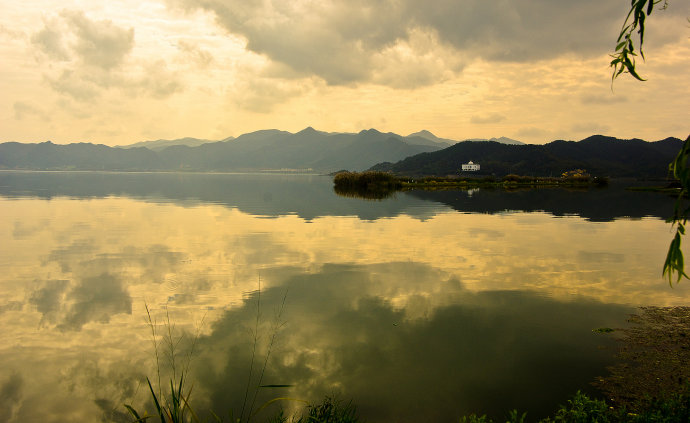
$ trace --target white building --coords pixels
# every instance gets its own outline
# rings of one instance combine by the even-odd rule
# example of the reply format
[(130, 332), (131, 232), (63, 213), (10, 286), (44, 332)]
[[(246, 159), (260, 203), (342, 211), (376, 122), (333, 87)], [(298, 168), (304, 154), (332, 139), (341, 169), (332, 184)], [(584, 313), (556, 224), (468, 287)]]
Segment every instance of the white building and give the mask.
[(479, 164), (475, 164), (471, 161), (470, 161), (466, 164), (462, 164), (462, 171), (478, 171), (480, 170), (480, 166)]

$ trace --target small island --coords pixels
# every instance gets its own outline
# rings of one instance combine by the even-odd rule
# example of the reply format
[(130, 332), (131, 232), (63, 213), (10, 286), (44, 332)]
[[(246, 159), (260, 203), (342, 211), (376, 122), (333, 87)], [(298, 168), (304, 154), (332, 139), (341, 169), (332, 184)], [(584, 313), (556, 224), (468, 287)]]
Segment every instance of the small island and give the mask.
[(444, 177), (433, 176), (416, 178), (396, 175), (390, 172), (374, 171), (355, 172), (341, 171), (334, 175), (334, 190), (339, 195), (373, 199), (382, 199), (397, 191), (413, 189), (435, 190), (446, 189), (499, 188), (507, 189), (524, 188), (551, 187), (577, 187), (604, 186), (608, 184), (608, 178), (593, 177), (581, 168), (562, 173), (560, 177), (540, 177), (509, 174), (499, 178), (492, 176), (472, 176), (452, 175)]

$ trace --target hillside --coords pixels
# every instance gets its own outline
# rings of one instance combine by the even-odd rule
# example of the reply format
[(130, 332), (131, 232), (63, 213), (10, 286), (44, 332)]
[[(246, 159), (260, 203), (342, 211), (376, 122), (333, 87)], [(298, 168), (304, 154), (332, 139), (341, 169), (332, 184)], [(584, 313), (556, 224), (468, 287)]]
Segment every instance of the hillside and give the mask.
[(138, 148), (124, 149), (86, 143), (79, 143), (64, 145), (59, 145), (48, 141), (43, 143), (31, 144), (25, 144), (13, 142), (0, 144), (0, 169), (55, 170), (109, 170), (128, 171), (141, 170), (146, 171), (163, 169), (160, 159), (155, 152), (145, 148)]
[(681, 139), (669, 138), (654, 142), (648, 142), (638, 139), (625, 140), (599, 135), (595, 135), (577, 142), (559, 140), (543, 145), (508, 145), (495, 142), (461, 142), (440, 151), (424, 153), (404, 159), (396, 163), (380, 163), (370, 169), (374, 170), (389, 171), (399, 174), (412, 176), (429, 175), (441, 176), (458, 174), (461, 164), (472, 161), (481, 165), (481, 171), (477, 174), (502, 176), (511, 173), (516, 174), (540, 176), (557, 176), (566, 171), (576, 169), (584, 169), (594, 176), (627, 177), (649, 178), (667, 176), (669, 162), (674, 158), (682, 144)]

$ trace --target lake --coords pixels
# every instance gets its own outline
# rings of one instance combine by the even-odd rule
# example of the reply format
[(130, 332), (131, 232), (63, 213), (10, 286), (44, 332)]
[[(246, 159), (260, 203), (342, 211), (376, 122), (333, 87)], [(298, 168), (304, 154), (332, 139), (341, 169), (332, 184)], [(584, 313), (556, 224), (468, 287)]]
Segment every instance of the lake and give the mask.
[[(319, 403), (327, 394), (354, 403), (366, 422), (454, 421), (472, 412), (501, 418), (513, 407), (526, 411), (531, 418), (547, 416), (579, 390), (596, 392), (590, 383), (613, 363), (616, 346), (615, 336), (592, 332), (599, 327), (625, 327), (627, 317), (642, 305), (687, 305), (690, 285), (686, 280), (671, 289), (660, 272), (672, 233), (664, 219), (673, 209), (673, 199), (662, 194), (626, 191), (619, 185), (590, 190), (541, 189), (533, 190), (409, 191), (378, 202), (335, 195), (330, 177), (313, 175), (54, 172), (0, 172), (0, 327), (4, 336), (0, 347), (1, 421), (36, 422), (129, 421), (123, 403), (153, 412), (145, 377), (157, 384), (159, 367), (164, 383), (170, 372), (170, 350), (176, 355), (175, 372), (188, 371), (194, 406), (202, 414), (211, 409), (224, 416), (257, 407), (273, 397), (287, 397)], [(285, 402), (286, 410), (300, 409), (302, 402)], [(254, 418), (259, 422), (273, 411), (265, 409)], [(152, 330), (161, 344), (155, 353)], [(257, 385), (291, 385), (257, 389)]]

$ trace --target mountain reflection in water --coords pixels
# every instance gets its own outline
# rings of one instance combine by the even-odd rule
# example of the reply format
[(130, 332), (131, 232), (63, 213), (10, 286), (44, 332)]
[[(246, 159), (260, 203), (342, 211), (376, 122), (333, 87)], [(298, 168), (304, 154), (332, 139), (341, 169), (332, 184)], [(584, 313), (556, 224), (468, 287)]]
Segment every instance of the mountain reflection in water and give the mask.
[[(608, 188), (575, 189), (547, 188), (507, 191), (495, 189), (466, 191), (433, 191), (417, 190), (394, 193), (395, 201), (381, 202), (364, 202), (353, 196), (349, 198), (333, 195), (332, 177), (316, 175), (234, 174), (74, 172), (0, 172), (0, 196), (50, 198), (64, 196), (76, 198), (102, 198), (110, 196), (122, 196), (149, 200), (168, 201), (185, 205), (210, 203), (234, 207), (246, 213), (267, 216), (294, 214), (308, 220), (318, 217), (352, 215), (367, 219), (385, 218), (405, 214), (422, 217), (436, 209), (444, 210), (446, 206), (458, 211), (476, 213), (500, 213), (506, 211), (543, 211), (555, 216), (576, 215), (595, 221), (609, 221), (623, 217), (639, 218), (646, 217), (667, 218), (673, 210), (674, 198), (668, 195), (650, 192), (626, 192), (624, 183), (613, 183)], [(391, 195), (377, 195), (371, 199), (386, 199)]]

